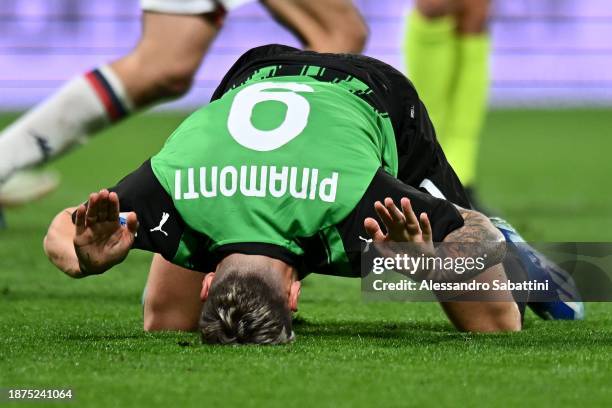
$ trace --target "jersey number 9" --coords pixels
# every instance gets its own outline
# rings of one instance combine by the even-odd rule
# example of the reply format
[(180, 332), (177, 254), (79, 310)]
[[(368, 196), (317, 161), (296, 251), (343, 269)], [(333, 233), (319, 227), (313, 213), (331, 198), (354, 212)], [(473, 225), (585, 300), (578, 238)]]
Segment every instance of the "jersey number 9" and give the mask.
[[(247, 148), (258, 151), (269, 151), (274, 150), (284, 145), (299, 135), (306, 127), (310, 111), (310, 105), (307, 99), (296, 92), (314, 92), (313, 88), (305, 84), (293, 83), (260, 82), (246, 87), (236, 94), (229, 112), (227, 126), (232, 137), (241, 145)], [(274, 129), (264, 130), (256, 129), (251, 120), (254, 107), (259, 103), (267, 101), (277, 101), (285, 104), (287, 108), (284, 119), (280, 125)]]

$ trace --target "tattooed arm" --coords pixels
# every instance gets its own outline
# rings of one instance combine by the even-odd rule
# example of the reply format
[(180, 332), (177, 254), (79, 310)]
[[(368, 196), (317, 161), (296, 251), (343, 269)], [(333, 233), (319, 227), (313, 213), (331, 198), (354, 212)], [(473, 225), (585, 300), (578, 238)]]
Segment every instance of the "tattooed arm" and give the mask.
[(465, 209), (457, 206), (458, 210), (464, 219), (464, 226), (453, 231), (444, 238), (441, 248), (443, 256), (456, 257), (484, 257), (486, 269), (502, 262), (506, 252), (505, 239), (503, 235), (490, 221), (488, 217), (483, 214), (476, 211)]

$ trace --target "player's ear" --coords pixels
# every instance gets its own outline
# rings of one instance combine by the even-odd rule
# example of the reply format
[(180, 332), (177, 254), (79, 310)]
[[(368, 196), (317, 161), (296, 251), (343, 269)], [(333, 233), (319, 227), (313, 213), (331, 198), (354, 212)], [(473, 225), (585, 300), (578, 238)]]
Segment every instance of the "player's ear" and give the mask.
[(296, 312), (298, 309), (298, 300), (301, 293), (301, 283), (300, 281), (296, 281), (292, 283), (290, 290), (289, 297), (288, 302), (289, 300), (289, 307), (291, 311)]
[(207, 274), (206, 274), (203, 280), (202, 285), (202, 289), (200, 295), (201, 301), (204, 302), (207, 300), (209, 291), (215, 276), (215, 272), (211, 272)]

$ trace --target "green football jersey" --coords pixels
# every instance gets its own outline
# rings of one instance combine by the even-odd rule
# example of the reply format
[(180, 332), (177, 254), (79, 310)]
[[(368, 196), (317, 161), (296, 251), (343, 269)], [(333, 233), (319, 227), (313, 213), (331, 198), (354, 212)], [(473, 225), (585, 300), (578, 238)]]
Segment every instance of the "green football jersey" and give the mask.
[[(354, 93), (358, 91), (367, 91), (368, 87), (357, 79), (335, 83), (319, 81), (306, 73), (302, 75), (269, 78), (264, 75), (253, 75), (250, 79), (194, 113), (182, 123), (151, 162), (154, 174), (169, 195), (188, 228), (209, 238), (209, 251), (233, 243), (259, 243), (279, 245), (297, 255), (304, 253), (296, 240), (312, 236), (343, 220), (358, 203), (378, 169), (382, 167), (391, 175), (397, 174), (397, 153), (392, 125), (388, 117), (379, 113)], [(185, 258), (189, 255), (179, 251), (177, 257)]]

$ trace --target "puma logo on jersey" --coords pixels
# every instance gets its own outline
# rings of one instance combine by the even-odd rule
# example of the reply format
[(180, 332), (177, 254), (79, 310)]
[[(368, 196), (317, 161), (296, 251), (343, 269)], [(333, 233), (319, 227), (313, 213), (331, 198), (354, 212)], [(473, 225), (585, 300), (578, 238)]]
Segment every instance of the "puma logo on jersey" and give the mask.
[(150, 229), (150, 232), (153, 232), (158, 231), (162, 233), (166, 236), (168, 236), (168, 233), (162, 229), (164, 225), (167, 221), (169, 219), (170, 215), (169, 213), (163, 212), (162, 217), (162, 218), (159, 225), (156, 227), (152, 229)]
[(370, 244), (373, 242), (373, 239), (371, 239), (365, 238), (360, 235), (359, 234), (359, 239), (365, 242), (366, 244), (366, 246), (364, 252), (367, 252), (369, 249)]

